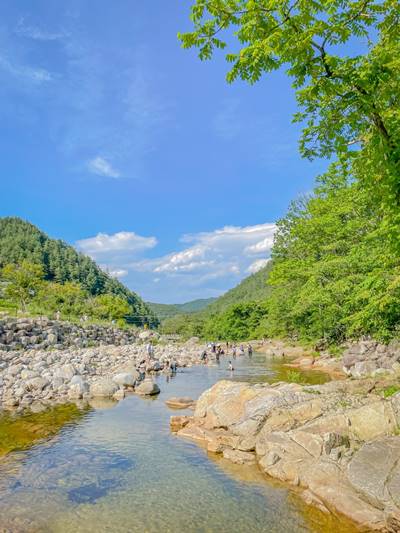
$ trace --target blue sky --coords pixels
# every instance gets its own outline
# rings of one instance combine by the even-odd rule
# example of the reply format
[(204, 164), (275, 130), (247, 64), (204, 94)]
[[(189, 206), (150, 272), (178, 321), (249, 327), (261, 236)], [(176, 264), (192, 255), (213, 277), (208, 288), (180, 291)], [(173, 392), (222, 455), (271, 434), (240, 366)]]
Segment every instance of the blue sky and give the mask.
[(88, 254), (147, 300), (169, 303), (219, 295), (264, 264), (270, 253), (275, 220), (284, 215), (290, 200), (311, 190), (315, 176), (325, 168), (325, 163), (302, 161), (297, 151), (299, 129), (290, 122), (296, 106), (289, 79), (280, 71), (252, 86), (239, 82), (229, 86), (225, 80), (227, 69), (222, 52), (212, 62), (199, 62), (194, 51), (182, 50), (175, 34), (190, 29), (188, 1), (176, 0), (145, 2), (126, 0), (71, 0), (63, 2), (32, 0), (2, 0), (0, 26), (0, 136), (1, 216), (15, 215), (31, 221), (53, 237), (61, 238)]

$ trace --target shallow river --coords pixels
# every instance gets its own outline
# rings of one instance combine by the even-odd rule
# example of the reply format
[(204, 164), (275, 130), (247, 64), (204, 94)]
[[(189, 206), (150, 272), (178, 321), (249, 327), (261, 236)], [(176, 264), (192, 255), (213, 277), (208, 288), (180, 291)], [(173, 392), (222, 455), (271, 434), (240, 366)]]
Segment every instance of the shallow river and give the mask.
[[(254, 381), (272, 381), (284, 378), (286, 372), (278, 362), (265, 361), (265, 356), (259, 355), (250, 360), (245, 356), (234, 361), (236, 370), (233, 377), (226, 369), (228, 361), (222, 360), (220, 367), (197, 367), (186, 369), (171, 379), (161, 376), (158, 380), (162, 392), (156, 399), (145, 399), (132, 395), (119, 403), (104, 403), (83, 411), (64, 407), (49, 414), (24, 417), (14, 421), (0, 419), (0, 494), (0, 531), (23, 532), (185, 532), (322, 532), (349, 533), (357, 530), (345, 522), (330, 518), (302, 504), (300, 498), (284, 486), (267, 479), (254, 467), (237, 466), (208, 453), (196, 444), (180, 439), (169, 432), (169, 417), (173, 413), (163, 402), (171, 396), (189, 396), (196, 398), (219, 379), (236, 379)], [(326, 379), (322, 374), (313, 373), (305, 376), (308, 381), (320, 382)], [(14, 444), (22, 449), (5, 454)]]

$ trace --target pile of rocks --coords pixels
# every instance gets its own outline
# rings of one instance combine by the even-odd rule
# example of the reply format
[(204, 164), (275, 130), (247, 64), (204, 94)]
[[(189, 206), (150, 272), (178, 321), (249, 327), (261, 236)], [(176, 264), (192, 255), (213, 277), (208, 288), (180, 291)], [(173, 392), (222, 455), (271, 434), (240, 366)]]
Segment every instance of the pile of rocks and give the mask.
[(7, 317), (0, 320), (0, 350), (6, 351), (35, 349), (40, 350), (50, 348), (62, 349), (72, 346), (78, 348), (97, 345), (125, 345), (136, 341), (139, 333), (134, 329), (122, 329), (90, 324), (79, 325), (61, 321), (51, 320), (45, 317), (39, 318), (13, 318)]
[(369, 393), (372, 380), (345, 380), (315, 386), (281, 383), (271, 385), (221, 381), (202, 395), (197, 402), (194, 416), (177, 416), (171, 418), (171, 429), (180, 435), (200, 442), (211, 452), (220, 453), (227, 459), (240, 464), (257, 464), (266, 474), (302, 488), (304, 499), (325, 511), (345, 514), (368, 530), (377, 530), (389, 532), (400, 531), (400, 439), (398, 432), (400, 421), (400, 393), (386, 399), (378, 394)]
[(38, 407), (45, 405), (95, 397), (108, 397), (123, 398), (126, 390), (134, 390), (139, 394), (153, 394), (160, 391), (150, 378), (160, 372), (169, 371), (169, 363), (173, 358), (179, 367), (189, 366), (199, 362), (200, 347), (194, 344), (178, 346), (174, 344), (158, 345), (154, 347), (154, 354), (146, 369), (147, 380), (140, 382), (137, 368), (146, 355), (145, 345), (138, 342), (132, 345), (120, 346), (107, 346), (82, 349), (13, 351), (3, 352), (0, 358), (0, 408), (15, 408), (19, 410)]
[(388, 374), (396, 375), (400, 374), (400, 341), (393, 341), (387, 345), (384, 345), (372, 340), (364, 340), (357, 343), (352, 344), (348, 346), (343, 355), (342, 363), (344, 372), (348, 375), (355, 378), (373, 377)]

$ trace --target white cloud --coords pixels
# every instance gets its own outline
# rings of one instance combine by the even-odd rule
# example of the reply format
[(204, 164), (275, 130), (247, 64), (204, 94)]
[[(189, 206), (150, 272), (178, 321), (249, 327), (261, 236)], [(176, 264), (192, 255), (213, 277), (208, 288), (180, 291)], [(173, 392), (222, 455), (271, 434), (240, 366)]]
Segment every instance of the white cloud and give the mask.
[(45, 69), (41, 68), (37, 68), (26, 65), (22, 65), (15, 63), (13, 63), (6, 58), (0, 55), (0, 68), (6, 71), (13, 76), (31, 82), (35, 84), (40, 84), (44, 82), (48, 82), (53, 80), (53, 77), (51, 73)]
[(95, 174), (102, 176), (114, 178), (119, 178), (121, 175), (119, 171), (114, 168), (106, 159), (100, 156), (97, 156), (89, 161), (87, 165), (89, 171)]
[(267, 265), (267, 264), (270, 260), (269, 258), (267, 259), (258, 259), (251, 264), (247, 269), (246, 272), (250, 274), (253, 274), (257, 272)]
[(112, 277), (117, 278), (119, 279), (127, 276), (128, 274), (128, 270), (124, 269), (109, 269), (109, 267), (101, 267)]
[(273, 243), (273, 234), (266, 236), (263, 240), (262, 240), (254, 244), (249, 246), (245, 249), (245, 253), (248, 254), (254, 254), (267, 253), (271, 250)]
[(143, 272), (153, 272), (176, 276), (180, 274), (186, 276), (190, 273), (210, 279), (233, 276), (239, 276), (247, 272), (257, 259), (265, 262), (273, 245), (273, 235), (276, 228), (274, 224), (268, 223), (252, 226), (242, 227), (228, 226), (211, 232), (183, 235), (181, 242), (192, 244), (184, 250), (154, 259), (146, 259), (132, 264), (131, 267), (135, 270)]
[(68, 35), (64, 32), (53, 32), (41, 29), (39, 27), (26, 24), (24, 16), (18, 22), (15, 31), (17, 35), (35, 40), (42, 41), (54, 41), (63, 39)]
[(95, 259), (109, 257), (110, 261), (114, 256), (130, 255), (152, 248), (158, 243), (156, 237), (144, 237), (132, 232), (121, 231), (111, 235), (100, 233), (93, 237), (77, 241), (76, 246), (79, 250)]
[(180, 241), (184, 249), (156, 257), (146, 257), (147, 253), (157, 245), (157, 239), (153, 237), (144, 237), (132, 232), (122, 231), (111, 235), (102, 233), (90, 238), (81, 240), (76, 243), (77, 248), (100, 262), (105, 270), (115, 277), (124, 278), (124, 283), (150, 301), (164, 301), (177, 302), (202, 297), (216, 296), (234, 286), (247, 275), (261, 269), (268, 261), (276, 227), (272, 222), (258, 225), (240, 227), (236, 226), (228, 226), (211, 231), (183, 235)]

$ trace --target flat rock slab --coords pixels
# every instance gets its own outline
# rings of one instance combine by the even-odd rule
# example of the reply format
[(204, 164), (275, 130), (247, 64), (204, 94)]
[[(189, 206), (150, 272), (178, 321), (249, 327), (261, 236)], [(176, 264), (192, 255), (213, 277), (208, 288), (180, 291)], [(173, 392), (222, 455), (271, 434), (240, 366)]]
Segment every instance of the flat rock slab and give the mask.
[(192, 398), (186, 397), (172, 397), (165, 401), (166, 405), (171, 408), (176, 409), (184, 409), (189, 408), (194, 406), (194, 401)]
[(226, 448), (223, 452), (223, 457), (237, 464), (245, 465), (256, 464), (256, 458), (254, 454), (249, 452), (245, 452)]
[(379, 508), (391, 507), (395, 506), (400, 510), (400, 436), (393, 436), (379, 439), (366, 443), (356, 454), (348, 466), (348, 478), (353, 487), (368, 501)]
[(170, 419), (170, 425), (171, 431), (176, 432), (180, 431), (182, 429), (186, 426), (193, 420), (193, 417), (183, 416), (171, 416)]

